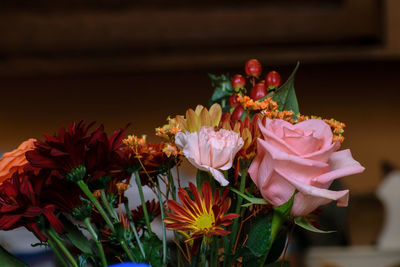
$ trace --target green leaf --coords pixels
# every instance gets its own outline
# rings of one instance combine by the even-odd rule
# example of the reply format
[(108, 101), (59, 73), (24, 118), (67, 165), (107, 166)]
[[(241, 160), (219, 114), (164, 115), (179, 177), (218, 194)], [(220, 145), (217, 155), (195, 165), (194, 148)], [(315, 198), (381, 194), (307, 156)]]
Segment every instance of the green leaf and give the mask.
[(231, 78), (227, 75), (221, 74), (223, 75), (217, 76), (218, 75), (209, 74), (209, 76), (211, 80), (212, 87), (214, 88), (214, 92), (209, 102), (210, 106), (215, 103), (219, 103), (221, 105), (223, 112), (227, 112), (230, 108), (228, 100), (231, 95), (232, 95), (234, 91), (231, 85)]
[(10, 253), (0, 245), (0, 260), (1, 266), (14, 267), (27, 267), (28, 265)]
[(282, 261), (278, 261), (280, 262), (269, 263), (271, 264), (266, 265), (266, 267), (290, 267), (290, 262), (288, 261), (284, 261), (282, 264)]
[(92, 254), (92, 244), (83, 234), (77, 227), (66, 218), (64, 216), (60, 216), (60, 220), (61, 220), (66, 230), (66, 234), (65, 235), (67, 239), (71, 241), (71, 243), (84, 253), (88, 254)]
[(295, 75), (299, 67), (300, 63), (298, 61), (297, 64), (294, 70), (285, 83), (280, 87), (276, 90), (268, 94), (268, 97), (272, 97), (272, 99), (278, 103), (278, 108), (280, 111), (287, 110), (292, 110), (295, 114), (299, 114), (299, 109), (296, 95), (294, 85), (294, 81)]
[(271, 212), (266, 214), (260, 214), (256, 219), (252, 225), (249, 231), (249, 235), (245, 246), (241, 248), (237, 256), (239, 257), (242, 256), (243, 260), (243, 266), (260, 266), (263, 259), (269, 248), (269, 245), (271, 241), (271, 224), (272, 216)]
[(325, 234), (329, 233), (333, 233), (337, 231), (326, 231), (319, 229), (315, 227), (309, 222), (307, 221), (305, 217), (296, 217), (295, 220), (296, 225), (297, 225), (307, 230), (312, 232)]
[(252, 252), (252, 254), (258, 257), (263, 256), (267, 251), (271, 236), (271, 216), (269, 212), (267, 215), (262, 216), (258, 216), (258, 217), (250, 229), (248, 239), (245, 246)]
[[(150, 235), (142, 236), (141, 241), (145, 252), (146, 258), (144, 261), (148, 263), (152, 266), (162, 266), (162, 251), (163, 247), (162, 242), (156, 235), (152, 234)], [(141, 261), (143, 262), (141, 254), (137, 246), (133, 249), (135, 256), (135, 257), (139, 262)]]
[(243, 204), (242, 207), (246, 207), (250, 206), (254, 204), (263, 205), (268, 205), (269, 203), (265, 200), (261, 198), (250, 197), (234, 188), (230, 188), (230, 190), (234, 192), (243, 198), (245, 199), (250, 203)]

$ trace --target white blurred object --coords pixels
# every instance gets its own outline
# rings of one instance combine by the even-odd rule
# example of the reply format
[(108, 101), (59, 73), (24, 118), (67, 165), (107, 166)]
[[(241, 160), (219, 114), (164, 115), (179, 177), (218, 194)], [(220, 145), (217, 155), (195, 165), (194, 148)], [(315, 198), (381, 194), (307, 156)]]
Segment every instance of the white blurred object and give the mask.
[(361, 247), (332, 247), (316, 247), (310, 248), (306, 255), (305, 266), (310, 267), (335, 266), (346, 267), (389, 267), (396, 266), (400, 261), (400, 252), (390, 250), (384, 251), (371, 246)]
[(383, 203), (385, 207), (385, 211), (386, 215), (384, 226), (378, 240), (377, 246), (381, 249), (400, 249), (400, 182), (400, 171), (392, 171), (387, 175), (381, 183), (376, 193), (378, 197)]
[(24, 227), (21, 227), (16, 229), (8, 231), (0, 231), (0, 243), (4, 248), (13, 253), (37, 253), (45, 249), (44, 248), (36, 247), (32, 247), (30, 244), (39, 243), (39, 241), (34, 234), (29, 231)]

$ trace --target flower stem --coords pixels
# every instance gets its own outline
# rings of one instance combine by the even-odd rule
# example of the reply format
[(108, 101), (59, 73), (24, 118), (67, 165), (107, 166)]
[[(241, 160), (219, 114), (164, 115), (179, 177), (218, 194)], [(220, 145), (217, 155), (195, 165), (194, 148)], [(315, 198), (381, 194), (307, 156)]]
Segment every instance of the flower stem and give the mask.
[[(232, 227), (231, 236), (230, 238), (229, 253), (231, 253), (231, 251), (234, 245), (236, 238), (238, 230), (240, 217), (239, 217), (235, 219), (234, 220)], [(247, 169), (243, 169), (241, 175), (240, 192), (243, 193), (244, 193), (247, 175)], [(236, 204), (235, 211), (236, 214), (240, 214), (241, 208), (242, 203), (243, 199), (239, 194), (237, 200)]]
[(158, 188), (158, 196), (159, 202), (161, 207), (160, 207), (162, 223), (162, 231), (163, 255), (163, 266), (167, 266), (167, 250), (166, 233), (166, 229), (164, 221), (164, 207), (160, 191)]
[[(113, 224), (105, 211), (97, 199), (90, 190), (83, 180), (79, 180), (77, 183), (80, 188), (93, 204), (99, 212), (112, 232), (115, 233), (115, 228)], [(119, 240), (121, 246), (124, 250), (128, 256), (131, 261), (134, 262), (135, 260), (130, 250), (126, 244), (125, 238), (122, 239), (124, 240)]]
[(150, 227), (150, 222), (148, 213), (145, 201), (142, 187), (139, 174), (136, 170), (135, 175), (135, 179), (138, 189), (142, 205), (144, 215), (147, 228), (149, 232), (152, 232), (151, 225)]
[(218, 240), (217, 236), (213, 236), (213, 238), (211, 246), (212, 246), (211, 248), (210, 267), (217, 267), (218, 265)]
[(142, 244), (136, 229), (136, 227), (133, 221), (133, 219), (131, 213), (129, 209), (128, 203), (125, 202), (124, 204), (126, 212), (127, 215), (130, 222), (130, 225), (134, 234), (134, 236), (136, 240), (139, 247), (139, 249), (144, 259), (146, 258), (145, 252)]
[(51, 249), (57, 257), (61, 264), (65, 267), (69, 267), (68, 263), (65, 260), (62, 256), (60, 252), (50, 237), (47, 241), (47, 242)]
[(77, 183), (77, 184), (83, 192), (89, 199), (93, 204), (99, 212), (112, 232), (115, 232), (115, 229), (113, 224), (101, 205), (97, 199), (90, 190), (83, 180), (79, 180)]
[(172, 197), (176, 202), (176, 189), (175, 182), (172, 175), (171, 171), (169, 168), (168, 174), (169, 184), (171, 188)]
[(98, 236), (92, 226), (89, 217), (88, 217), (84, 219), (84, 223), (87, 229), (95, 241), (96, 244), (99, 251), (100, 256), (101, 260), (103, 266), (106, 267), (108, 266), (107, 263), (103, 247), (100, 240), (99, 241)]
[(100, 192), (101, 199), (106, 208), (108, 212), (114, 219), (118, 220), (118, 216), (115, 210), (110, 204), (105, 193), (104, 189), (101, 189)]
[(136, 261), (133, 255), (127, 245), (125, 241), (126, 240), (121, 240), (120, 243), (121, 247), (123, 248), (125, 252), (128, 256), (128, 257), (131, 262), (135, 262)]
[(54, 230), (55, 229), (51, 228), (47, 230), (47, 233), (50, 239), (51, 237), (52, 241), (54, 241), (67, 258), (69, 260), (73, 267), (78, 267), (78, 265), (76, 261), (72, 255), (69, 251), (60, 240), (57, 234)]

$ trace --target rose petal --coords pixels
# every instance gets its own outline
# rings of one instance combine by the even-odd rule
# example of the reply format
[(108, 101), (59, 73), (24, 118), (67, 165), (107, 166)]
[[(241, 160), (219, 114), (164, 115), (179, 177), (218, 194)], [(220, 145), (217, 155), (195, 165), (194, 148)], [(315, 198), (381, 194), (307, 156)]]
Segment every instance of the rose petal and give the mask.
[(346, 176), (362, 172), (366, 169), (360, 165), (360, 163), (354, 160), (349, 149), (344, 150), (332, 153), (330, 160), (330, 167), (331, 171), (323, 174), (315, 178), (314, 177), (315, 182), (322, 183), (320, 184), (331, 183), (335, 179)]

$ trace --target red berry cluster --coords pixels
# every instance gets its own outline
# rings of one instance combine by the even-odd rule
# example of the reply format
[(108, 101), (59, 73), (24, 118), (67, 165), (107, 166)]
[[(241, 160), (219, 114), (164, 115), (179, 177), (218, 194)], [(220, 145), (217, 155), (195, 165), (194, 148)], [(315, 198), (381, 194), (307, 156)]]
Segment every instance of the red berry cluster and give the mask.
[[(246, 62), (245, 66), (245, 70), (246, 76), (250, 81), (252, 88), (250, 91), (250, 98), (256, 101), (262, 98), (268, 94), (268, 90), (273, 90), (281, 85), (281, 78), (278, 72), (274, 71), (271, 71), (266, 75), (265, 80), (255, 81), (261, 76), (262, 72), (262, 67), (260, 62), (256, 59), (251, 59)], [(243, 75), (237, 74), (232, 78), (232, 86), (235, 90), (235, 93), (229, 98), (229, 102), (230, 106), (235, 108), (231, 116), (231, 120), (239, 120), (244, 112), (244, 107), (237, 101), (238, 94), (246, 93), (246, 79)]]

